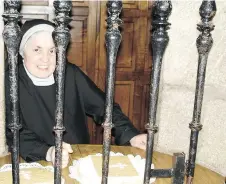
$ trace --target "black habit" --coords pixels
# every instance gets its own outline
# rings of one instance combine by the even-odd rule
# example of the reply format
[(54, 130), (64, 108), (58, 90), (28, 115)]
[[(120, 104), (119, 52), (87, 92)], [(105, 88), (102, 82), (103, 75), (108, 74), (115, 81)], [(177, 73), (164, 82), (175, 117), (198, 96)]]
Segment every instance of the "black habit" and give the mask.
[[(50, 146), (54, 146), (55, 142), (55, 135), (52, 128), (55, 126), (56, 91), (55, 84), (48, 86), (35, 86), (25, 71), (23, 64), (19, 64), (19, 81), (20, 121), (23, 127), (20, 131), (20, 156), (28, 162), (41, 160), (45, 160), (47, 151)], [(100, 90), (83, 72), (80, 68), (67, 62), (65, 73), (65, 94), (64, 117), (64, 125), (66, 129), (63, 136), (63, 141), (70, 144), (89, 144), (89, 137), (87, 123), (87, 115), (92, 116), (96, 124), (101, 124), (103, 120), (105, 105), (105, 93)], [(128, 118), (122, 112), (119, 105), (115, 103), (113, 110), (113, 118), (114, 128), (112, 129), (112, 133), (115, 138), (115, 143), (118, 145), (124, 145), (128, 143), (131, 138), (139, 134), (138, 130), (134, 127)], [(9, 81), (8, 77), (9, 71), (6, 69), (5, 91), (6, 97), (6, 122), (7, 126), (11, 122), (10, 115), (10, 100)], [(6, 133), (7, 143), (11, 151), (12, 148), (12, 132), (6, 127)]]

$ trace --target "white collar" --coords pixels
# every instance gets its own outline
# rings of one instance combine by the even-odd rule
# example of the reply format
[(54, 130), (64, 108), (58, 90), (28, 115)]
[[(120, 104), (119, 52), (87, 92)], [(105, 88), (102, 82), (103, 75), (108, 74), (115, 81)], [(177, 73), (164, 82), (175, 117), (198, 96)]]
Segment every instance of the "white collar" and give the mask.
[(32, 75), (27, 69), (24, 63), (23, 64), (23, 65), (28, 76), (32, 81), (35, 86), (49, 86), (55, 83), (54, 77), (53, 74), (48, 77), (43, 79), (44, 78), (39, 78)]

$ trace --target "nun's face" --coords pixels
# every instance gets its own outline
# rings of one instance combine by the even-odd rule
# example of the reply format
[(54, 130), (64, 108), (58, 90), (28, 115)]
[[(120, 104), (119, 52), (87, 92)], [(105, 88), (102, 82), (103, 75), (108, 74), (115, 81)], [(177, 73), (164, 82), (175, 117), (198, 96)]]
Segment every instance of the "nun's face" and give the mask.
[(56, 65), (56, 56), (55, 45), (53, 41), (51, 33), (42, 31), (44, 32), (39, 32), (35, 34), (28, 40), (24, 49), (24, 63), (28, 71), (34, 76), (40, 78), (46, 78), (50, 76), (54, 72)]

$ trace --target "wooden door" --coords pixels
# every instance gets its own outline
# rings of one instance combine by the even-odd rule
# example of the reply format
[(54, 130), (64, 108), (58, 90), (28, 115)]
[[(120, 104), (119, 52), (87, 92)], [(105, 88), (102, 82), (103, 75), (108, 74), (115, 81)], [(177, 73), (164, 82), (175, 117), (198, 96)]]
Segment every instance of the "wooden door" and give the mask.
[[(130, 119), (136, 128), (143, 132), (145, 129), (145, 123), (147, 123), (147, 118), (149, 93), (149, 89), (151, 58), (148, 56), (150, 55), (148, 47), (149, 43), (150, 11), (148, 1), (123, 1), (123, 9), (121, 15), (121, 19), (123, 20), (123, 24), (121, 29), (122, 41), (118, 53), (116, 68), (115, 100), (121, 107), (123, 111)], [(99, 56), (98, 75), (98, 85), (104, 90), (105, 86), (106, 68), (106, 54), (105, 43), (106, 23), (105, 21), (107, 16), (106, 11), (106, 2), (102, 2), (101, 5), (100, 27), (99, 44), (100, 45), (98, 49)], [(97, 128), (96, 141), (98, 143), (102, 141), (102, 132), (101, 128)]]

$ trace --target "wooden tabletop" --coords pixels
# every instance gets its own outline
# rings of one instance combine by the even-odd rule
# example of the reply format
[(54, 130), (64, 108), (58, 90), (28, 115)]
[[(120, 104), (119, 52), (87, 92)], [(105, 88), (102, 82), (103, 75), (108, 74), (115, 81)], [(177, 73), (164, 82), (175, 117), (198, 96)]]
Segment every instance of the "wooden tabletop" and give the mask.
[[(194, 184), (224, 184), (224, 177), (223, 177), (216, 173), (198, 165), (196, 167), (194, 180)], [(70, 156), (69, 166), (72, 165), (72, 161), (79, 158), (84, 157), (90, 154), (102, 153), (102, 145), (73, 145), (72, 147), (74, 152)], [(167, 169), (172, 167), (172, 156), (164, 154), (158, 152), (154, 152), (153, 157), (153, 161), (155, 168), (162, 169)], [(111, 151), (116, 152), (120, 152), (124, 154), (130, 154), (137, 155), (137, 154), (144, 158), (145, 158), (145, 151), (135, 148), (127, 146), (111, 146)], [(62, 170), (62, 174), (63, 176), (66, 180), (66, 184), (79, 184), (79, 183), (69, 177), (69, 172), (68, 168), (66, 168)], [(2, 157), (0, 159), (0, 167), (4, 165), (4, 164), (8, 164), (11, 163), (11, 157), (9, 154), (8, 156)], [(155, 183), (156, 184), (171, 184), (171, 179), (166, 178), (162, 179), (158, 178)], [(39, 163), (45, 166), (51, 164), (49, 163), (44, 161), (40, 161)], [(24, 162), (21, 158), (20, 162)]]

